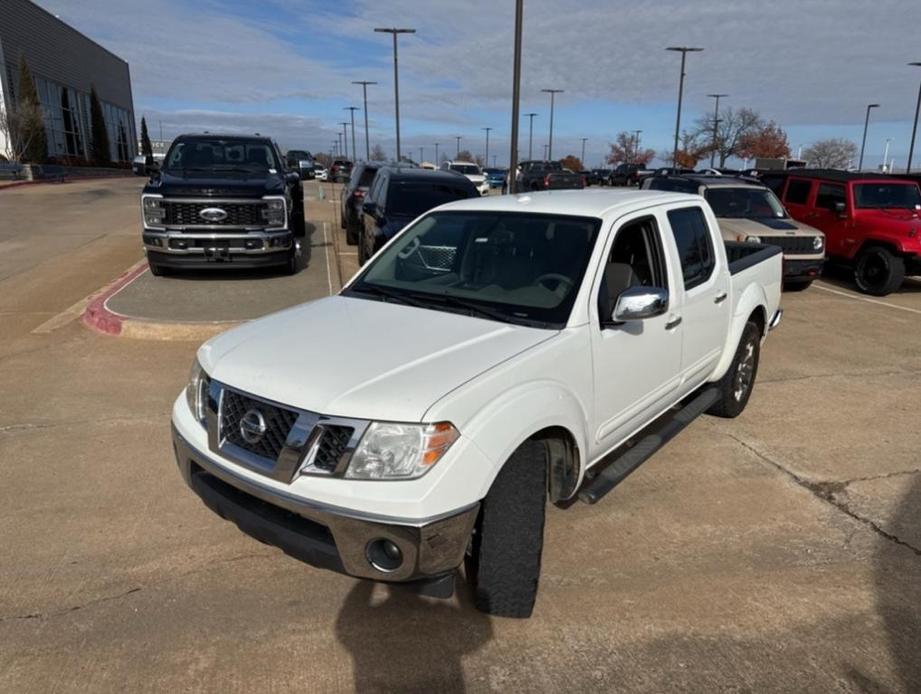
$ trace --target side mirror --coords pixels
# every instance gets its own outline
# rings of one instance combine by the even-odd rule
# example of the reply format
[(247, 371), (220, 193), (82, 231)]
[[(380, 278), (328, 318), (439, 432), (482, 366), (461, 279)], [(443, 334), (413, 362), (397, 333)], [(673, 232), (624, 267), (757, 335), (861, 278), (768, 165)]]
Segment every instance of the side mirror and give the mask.
[(834, 203), (832, 207), (832, 211), (840, 217), (844, 219), (847, 215), (846, 210), (846, 203), (838, 201)]
[(145, 161), (145, 173), (150, 176), (159, 175), (160, 169), (160, 163), (155, 160), (151, 157), (148, 157)]
[(288, 171), (285, 175), (285, 179), (287, 183), (296, 183), (300, 181), (300, 174), (296, 171)]
[(651, 318), (665, 313), (668, 307), (669, 295), (666, 289), (655, 287), (636, 286), (627, 289), (618, 296), (611, 318), (613, 322), (620, 323)]
[(362, 210), (363, 212), (372, 216), (375, 216), (377, 212), (377, 205), (374, 201), (370, 201), (362, 203)]

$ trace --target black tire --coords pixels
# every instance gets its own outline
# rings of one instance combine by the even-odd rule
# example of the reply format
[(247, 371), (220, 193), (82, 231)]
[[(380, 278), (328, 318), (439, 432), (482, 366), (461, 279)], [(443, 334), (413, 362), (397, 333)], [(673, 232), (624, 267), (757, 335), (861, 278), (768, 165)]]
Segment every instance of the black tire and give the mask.
[(359, 244), (359, 238), (360, 228), (357, 224), (351, 223), (347, 223), (346, 228), (346, 240), (348, 245), (355, 246)]
[(148, 264), (151, 275), (157, 277), (165, 276), (169, 273), (166, 267), (148, 260)]
[(760, 355), (761, 331), (756, 323), (749, 321), (745, 326), (731, 365), (724, 376), (715, 384), (721, 394), (719, 400), (707, 410), (707, 414), (727, 418), (735, 418), (743, 412), (750, 397), (756, 379)]
[(783, 290), (789, 292), (800, 292), (809, 288), (814, 280), (792, 280), (784, 282), (783, 286)]
[(297, 243), (294, 243), (285, 263), (282, 267), (284, 275), (293, 276), (299, 271), (299, 256)]
[(517, 449), (502, 468), (483, 502), (465, 561), (465, 573), (474, 593), (475, 604), (478, 609), (489, 614), (506, 617), (527, 618), (532, 613), (537, 593), (540, 571), (546, 501), (547, 455), (545, 445), (538, 441), (528, 441)]
[(367, 260), (366, 249), (366, 234), (363, 228), (359, 230), (358, 241), (358, 261), (360, 266), (365, 264)]
[(858, 255), (854, 269), (854, 280), (860, 292), (876, 296), (882, 296), (887, 295), (898, 289), (902, 285), (905, 274), (905, 263), (904, 259), (882, 246), (869, 246), (861, 251)]

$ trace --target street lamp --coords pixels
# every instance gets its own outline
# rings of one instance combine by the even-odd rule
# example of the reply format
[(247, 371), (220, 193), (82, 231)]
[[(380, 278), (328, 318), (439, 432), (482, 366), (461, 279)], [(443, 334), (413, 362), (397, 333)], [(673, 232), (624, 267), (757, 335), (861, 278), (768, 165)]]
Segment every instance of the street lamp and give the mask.
[(337, 131), (336, 157), (338, 157), (341, 155), (342, 147), (342, 133)]
[(366, 161), (370, 161), (369, 133), (368, 124), (367, 93), (367, 85), (375, 85), (379, 83), (372, 81), (354, 81), (351, 83), (363, 86), (363, 104), (365, 127), (366, 151)]
[(544, 142), (543, 149), (543, 160), (545, 161), (549, 161), (548, 156), (548, 144)]
[(541, 89), (541, 92), (550, 94), (551, 101), (549, 133), (548, 146), (548, 153), (544, 160), (549, 161), (549, 157), (552, 157), (553, 124), (554, 122), (554, 109), (555, 93), (561, 93), (565, 90), (559, 89)]
[(420, 165), (424, 159), (424, 146), (419, 145), (420, 159)]
[(710, 167), (713, 168), (717, 146), (718, 136), (718, 124), (721, 122), (719, 118), (719, 104), (720, 98), (730, 96), (727, 94), (708, 94), (707, 96), (715, 99), (713, 134), (713, 147), (711, 154)]
[(375, 28), (374, 31), (380, 33), (391, 33), (393, 40), (394, 89), (395, 99), (396, 142), (396, 160), (398, 164), (401, 159), (400, 140), (399, 96), (398, 79), (398, 57), (397, 38), (399, 34), (414, 34), (416, 30), (407, 28)]
[(580, 161), (585, 168), (585, 146), (588, 139), (584, 137), (581, 140), (582, 144)]
[(870, 113), (871, 109), (880, 107), (880, 104), (868, 104), (866, 110), (865, 121), (859, 161), (858, 166), (858, 171), (862, 171), (863, 167), (863, 163), (866, 140)]
[(348, 122), (340, 122), (339, 125), (343, 126), (342, 140), (344, 152), (344, 158), (349, 160), (348, 145), (348, 137), (347, 132)]
[(355, 137), (355, 130), (354, 113), (359, 107), (350, 106), (343, 109), (345, 110), (349, 110), (351, 114), (351, 121), (352, 143), (352, 153), (353, 159), (358, 160), (357, 153)]
[[(921, 86), (919, 86), (919, 90), (913, 125), (911, 140), (906, 169), (906, 174), (910, 173), (912, 161), (919, 116), (919, 111), (921, 111)], [(921, 66), (921, 62), (910, 62), (908, 66)]]
[(633, 164), (636, 164), (638, 160), (639, 151), (640, 135), (643, 131), (640, 129), (633, 131), (634, 135), (634, 143)]
[(439, 144), (441, 143), (436, 142), (435, 144), (434, 142), (435, 154), (435, 164), (437, 168), (440, 165), (438, 157), (438, 152)]
[(539, 114), (535, 113), (529, 113), (524, 115), (529, 117), (529, 138), (528, 159), (531, 160), (533, 159), (532, 151), (533, 131), (533, 118)]
[(508, 184), (508, 191), (511, 195), (517, 192), (517, 182), (516, 173), (518, 162), (518, 137), (520, 94), (520, 83), (522, 46), (523, 0), (516, 0), (515, 7), (513, 74), (513, 83), (511, 127)]
[(677, 159), (679, 136), (681, 114), (683, 95), (683, 89), (685, 76), (686, 54), (689, 52), (700, 52), (704, 50), (703, 48), (687, 47), (669, 47), (665, 50), (681, 53), (681, 68), (679, 84), (679, 89), (673, 152), (673, 158), (672, 163), (674, 168), (677, 168)]
[(486, 136), (485, 153), (484, 160), (487, 167), (489, 166), (489, 133), (494, 128), (490, 127), (484, 127), (480, 128), (486, 132)]
[(456, 142), (456, 159), (458, 155), (459, 157), (460, 146), (460, 142), (462, 138), (462, 136), (455, 136)]

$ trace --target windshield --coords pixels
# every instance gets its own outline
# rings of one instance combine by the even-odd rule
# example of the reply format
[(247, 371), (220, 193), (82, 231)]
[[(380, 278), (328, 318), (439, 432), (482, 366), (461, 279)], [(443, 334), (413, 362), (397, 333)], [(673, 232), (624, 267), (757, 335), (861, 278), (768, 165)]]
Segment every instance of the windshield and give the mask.
[(350, 289), (359, 295), (389, 294), (393, 299), (406, 298), (406, 303), (424, 304), (426, 308), (460, 311), (501, 321), (548, 328), (561, 328), (568, 320), (600, 227), (600, 219), (520, 213), (460, 212), (433, 212), (405, 230), (373, 261)]
[(287, 158), (289, 162), (295, 163), (302, 160), (309, 160), (313, 158), (310, 153), (306, 151), (296, 150), (292, 150), (287, 153)]
[(921, 192), (916, 184), (908, 183), (864, 183), (854, 185), (855, 202), (856, 208), (896, 209), (914, 209), (921, 204)]
[[(424, 182), (393, 182), (390, 187), (387, 198), (386, 211), (388, 215), (405, 216), (415, 217), (429, 210), (442, 204), (472, 197), (474, 192), (466, 187), (461, 187), (448, 184)], [(464, 179), (460, 180), (469, 185)]]
[(787, 218), (786, 212), (782, 205), (773, 192), (767, 189), (741, 187), (737, 188), (725, 187), (716, 187), (705, 190), (705, 198), (713, 209), (716, 216), (724, 218), (746, 218), (753, 219), (776, 218)]
[(272, 146), (264, 141), (233, 139), (197, 139), (180, 140), (173, 144), (166, 158), (166, 169), (175, 171), (248, 172), (256, 173), (269, 171), (274, 172), (279, 168)]
[(454, 163), (449, 167), (454, 171), (456, 171), (466, 175), (475, 175), (480, 174), (480, 170), (477, 165), (473, 164)]

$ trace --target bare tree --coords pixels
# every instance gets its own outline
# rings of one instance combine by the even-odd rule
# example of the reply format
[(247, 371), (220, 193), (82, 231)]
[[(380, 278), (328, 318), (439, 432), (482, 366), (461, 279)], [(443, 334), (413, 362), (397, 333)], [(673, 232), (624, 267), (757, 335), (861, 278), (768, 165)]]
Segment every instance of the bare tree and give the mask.
[(35, 149), (36, 141), (44, 138), (44, 124), (42, 111), (39, 105), (32, 102), (21, 103), (14, 105), (8, 102), (5, 107), (0, 107), (0, 132), (3, 136), (5, 147), (4, 153), (8, 160), (19, 163), (30, 159), (29, 154)]
[(462, 150), (455, 155), (455, 160), (460, 161), (471, 162), (475, 162), (473, 155), (467, 150)]
[(759, 114), (750, 108), (741, 108), (737, 110), (726, 108), (720, 112), (714, 139), (714, 124), (712, 116), (704, 115), (697, 119), (693, 133), (701, 145), (701, 157), (715, 151), (718, 157), (720, 167), (725, 166), (726, 160), (733, 156), (737, 156), (744, 143), (750, 138), (752, 134), (765, 127), (765, 123)]
[(849, 140), (842, 138), (830, 138), (813, 143), (803, 151), (803, 156), (810, 166), (817, 168), (846, 169), (857, 155), (858, 149), (857, 145)]
[(710, 151), (705, 144), (701, 143), (700, 138), (697, 132), (682, 131), (679, 141), (679, 146), (677, 154), (677, 160), (674, 160), (672, 148), (660, 153), (659, 157), (673, 166), (680, 168), (694, 168), (703, 157)]
[(370, 155), (371, 161), (386, 161), (386, 154), (380, 144), (375, 144), (371, 150)]
[(616, 165), (622, 163), (634, 163), (645, 167), (655, 156), (655, 150), (651, 149), (638, 150), (639, 141), (636, 135), (623, 130), (616, 137), (615, 142), (610, 144), (610, 152), (607, 157), (607, 163)]

